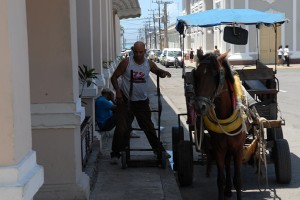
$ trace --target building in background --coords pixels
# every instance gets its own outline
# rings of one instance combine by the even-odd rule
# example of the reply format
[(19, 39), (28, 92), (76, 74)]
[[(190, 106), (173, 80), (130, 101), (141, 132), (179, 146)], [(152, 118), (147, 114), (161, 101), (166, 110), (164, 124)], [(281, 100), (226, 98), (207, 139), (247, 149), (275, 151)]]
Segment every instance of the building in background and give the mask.
[[(0, 199), (14, 200), (49, 199), (89, 199), (90, 189), (90, 178), (83, 170), (91, 146), (82, 132), (82, 126), (88, 116), (91, 126), (88, 130), (88, 134), (94, 131), (94, 100), (98, 95), (98, 91), (105, 87), (110, 87), (109, 79), (112, 72), (119, 61), (118, 56), (121, 51), (121, 39), (120, 19), (137, 17), (142, 14), (138, 0), (67, 0), (51, 1), (29, 0), (2, 0), (0, 4), (0, 63), (1, 69), (0, 78), (1, 82), (0, 97), (0, 130)], [(98, 73), (98, 77), (90, 87), (84, 85), (82, 90), (79, 83), (78, 66), (87, 65)], [(81, 90), (83, 98), (80, 98)]]
[[(212, 28), (201, 28), (195, 27), (187, 30), (184, 45), (185, 43), (184, 49), (196, 49), (201, 46), (205, 52), (212, 52), (216, 44), (222, 53), (231, 48), (231, 55), (229, 58), (232, 64), (252, 64), (259, 58), (264, 64), (274, 64), (276, 56), (276, 49), (279, 47), (275, 47), (275, 34), (272, 27), (261, 27), (257, 33), (256, 26), (242, 26), (249, 31), (248, 45), (235, 45), (229, 44), (223, 41), (223, 33), (224, 25)], [(300, 63), (300, 42), (299, 29), (300, 16), (298, 13), (300, 9), (300, 3), (295, 0), (288, 0), (284, 1), (276, 0), (200, 0), (182, 0), (182, 6), (184, 15), (200, 12), (211, 9), (223, 8), (225, 9), (244, 8), (253, 9), (265, 12), (276, 13), (283, 13), (289, 21), (278, 28), (277, 35), (277, 46), (282, 45), (289, 45), (291, 53), (291, 63)], [(168, 35), (172, 35), (169, 39), (169, 45), (179, 42), (179, 35), (174, 37), (174, 26), (169, 26)]]

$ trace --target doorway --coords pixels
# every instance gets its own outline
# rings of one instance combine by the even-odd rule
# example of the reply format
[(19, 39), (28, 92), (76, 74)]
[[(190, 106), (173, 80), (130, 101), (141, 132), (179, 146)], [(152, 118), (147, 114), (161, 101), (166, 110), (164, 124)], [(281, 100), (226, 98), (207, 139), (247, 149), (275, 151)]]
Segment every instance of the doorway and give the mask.
[(275, 59), (277, 59), (277, 50), (279, 46), (280, 44), (281, 46), (281, 26), (277, 26), (277, 45), (275, 48), (275, 31), (273, 26), (268, 27), (263, 25), (261, 25), (260, 28), (260, 61), (265, 64), (275, 64)]

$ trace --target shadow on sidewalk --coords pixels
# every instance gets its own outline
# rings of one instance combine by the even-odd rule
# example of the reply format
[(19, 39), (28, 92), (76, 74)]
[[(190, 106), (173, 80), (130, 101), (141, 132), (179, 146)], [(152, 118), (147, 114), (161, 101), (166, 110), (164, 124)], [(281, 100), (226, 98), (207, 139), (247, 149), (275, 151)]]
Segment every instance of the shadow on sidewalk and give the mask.
[[(102, 145), (101, 152), (98, 157), (96, 182), (90, 196), (90, 200), (109, 199), (113, 200), (126, 199), (152, 199), (181, 200), (182, 198), (175, 177), (169, 162), (165, 170), (159, 167), (139, 167), (122, 169), (121, 164), (113, 165), (110, 164), (110, 156), (113, 131), (108, 134), (106, 134), (105, 138), (102, 138)], [(161, 96), (162, 110), (161, 119), (160, 123), (162, 128), (160, 132), (161, 135), (160, 140), (168, 151), (172, 149), (172, 126), (178, 126), (177, 114), (167, 102), (163, 96)], [(140, 147), (145, 148), (150, 148), (149, 143), (143, 132), (139, 131), (136, 133), (142, 137), (138, 138), (130, 138), (131, 147), (138, 148)], [(153, 110), (158, 108), (158, 97), (156, 91), (156, 85), (152, 82), (151, 82), (148, 89), (150, 102), (150, 105)], [(152, 118), (154, 125), (158, 125), (158, 113), (152, 113)], [(134, 156), (146, 155), (145, 153), (140, 151), (131, 153)], [(155, 158), (152, 152), (146, 152), (152, 155), (155, 160)]]

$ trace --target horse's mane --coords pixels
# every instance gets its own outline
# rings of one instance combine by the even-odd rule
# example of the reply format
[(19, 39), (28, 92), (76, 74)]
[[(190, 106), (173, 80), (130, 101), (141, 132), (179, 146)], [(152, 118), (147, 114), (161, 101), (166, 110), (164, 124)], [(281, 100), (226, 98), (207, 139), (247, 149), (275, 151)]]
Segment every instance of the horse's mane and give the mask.
[[(234, 75), (233, 77), (234, 72), (233, 72), (227, 59), (226, 57), (222, 62), (222, 64), (225, 69), (225, 78), (231, 82), (233, 85), (234, 81)], [(200, 55), (198, 56), (199, 62), (199, 66), (202, 63), (204, 63), (209, 60), (213, 60), (214, 63), (218, 63), (217, 60), (217, 55), (216, 55), (212, 53), (207, 53), (204, 55)]]
[(231, 68), (227, 58), (225, 58), (222, 63), (223, 67), (225, 68), (226, 74), (226, 79), (229, 80), (233, 85), (234, 81), (234, 73)]

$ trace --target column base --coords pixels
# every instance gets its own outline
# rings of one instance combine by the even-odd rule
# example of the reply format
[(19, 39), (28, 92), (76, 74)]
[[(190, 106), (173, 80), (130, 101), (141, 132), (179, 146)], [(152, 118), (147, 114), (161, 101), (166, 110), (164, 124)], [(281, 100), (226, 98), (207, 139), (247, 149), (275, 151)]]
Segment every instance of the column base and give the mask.
[(83, 171), (82, 174), (81, 178), (78, 183), (60, 184), (44, 184), (38, 192), (34, 197), (34, 200), (75, 200), (73, 199), (80, 200), (87, 200), (89, 199), (90, 191), (89, 178)]
[(37, 192), (42, 185), (44, 181), (44, 171), (42, 166), (36, 164), (36, 154), (34, 151), (30, 151), (27, 155), (21, 162), (16, 165), (12, 166), (0, 167), (0, 195), (1, 199), (6, 200), (29, 200), (33, 199), (33, 197)]

